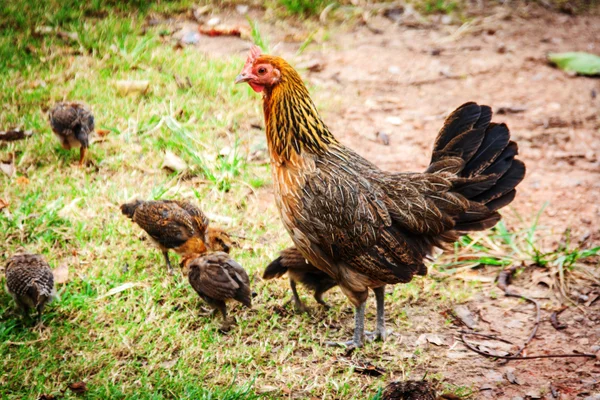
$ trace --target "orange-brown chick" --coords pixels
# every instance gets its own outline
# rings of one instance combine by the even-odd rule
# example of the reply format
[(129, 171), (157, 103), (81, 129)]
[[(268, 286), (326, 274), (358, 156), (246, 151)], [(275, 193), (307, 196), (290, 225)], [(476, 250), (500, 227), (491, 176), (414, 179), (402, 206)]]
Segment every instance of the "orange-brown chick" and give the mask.
[(251, 293), (249, 277), (243, 267), (234, 260), (227, 254), (223, 252), (214, 252), (212, 253), (200, 255), (196, 254), (187, 254), (183, 257), (182, 262), (183, 267), (188, 270), (188, 278), (191, 285), (201, 298), (205, 301), (217, 311), (221, 312), (223, 319), (223, 324), (220, 330), (227, 331), (231, 324), (227, 317), (227, 312), (226, 301), (235, 300), (241, 303), (246, 307), (251, 308)]
[(222, 252), (229, 253), (231, 249), (234, 245), (234, 243), (229, 234), (220, 227), (213, 226), (209, 226), (207, 230), (207, 244), (209, 249), (214, 252), (220, 251)]
[(161, 250), (170, 274), (173, 270), (168, 255), (169, 249), (181, 254), (202, 254), (207, 251), (206, 240), (206, 233), (209, 220), (199, 208), (188, 202), (172, 200), (150, 201), (137, 200), (133, 202), (121, 205), (121, 211), (144, 230)]
[(94, 131), (94, 118), (90, 110), (85, 105), (75, 102), (59, 102), (49, 112), (49, 118), (52, 130), (59, 140), (64, 149), (80, 148), (80, 156), (79, 165), (82, 166), (89, 146), (89, 135)]
[(38, 316), (38, 320), (41, 320), (42, 312), (46, 304), (53, 300), (56, 296), (56, 292), (54, 286), (54, 276), (48, 264), (41, 255), (35, 254), (18, 254), (10, 257), (5, 267), (6, 283), (7, 289), (24, 315), (28, 316), (31, 309), (37, 310)]

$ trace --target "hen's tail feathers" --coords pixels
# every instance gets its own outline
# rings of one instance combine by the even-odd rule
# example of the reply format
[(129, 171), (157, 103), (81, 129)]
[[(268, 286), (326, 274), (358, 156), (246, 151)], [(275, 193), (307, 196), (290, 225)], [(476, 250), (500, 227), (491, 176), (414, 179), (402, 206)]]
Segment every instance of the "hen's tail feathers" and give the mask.
[(134, 215), (135, 211), (143, 202), (144, 201), (139, 200), (135, 200), (135, 201), (129, 203), (125, 203), (120, 206), (120, 208), (123, 214), (127, 216), (128, 218), (132, 219)]
[(281, 256), (271, 262), (266, 268), (263, 275), (263, 279), (268, 280), (278, 278), (285, 274), (289, 268), (283, 264), (283, 260)]
[(501, 219), (497, 210), (509, 204), (515, 197), (516, 187), (525, 176), (525, 164), (514, 157), (518, 154), (518, 148), (515, 142), (510, 141), (510, 132), (505, 124), (491, 123), (492, 113), (491, 108), (470, 102), (462, 105), (448, 116), (435, 142), (431, 162), (426, 172), (433, 173), (449, 172), (457, 175), (453, 182), (452, 191), (460, 194), (469, 200), (469, 208), (455, 219), (455, 228), (458, 231), (484, 230), (493, 226)]

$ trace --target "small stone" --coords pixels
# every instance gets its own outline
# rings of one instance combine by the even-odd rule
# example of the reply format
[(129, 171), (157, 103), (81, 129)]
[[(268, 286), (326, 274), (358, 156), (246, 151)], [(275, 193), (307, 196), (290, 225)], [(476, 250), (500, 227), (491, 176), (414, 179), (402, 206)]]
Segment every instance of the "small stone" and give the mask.
[(584, 345), (584, 346), (589, 344), (589, 339), (587, 338), (582, 338), (578, 340), (578, 344), (583, 345)]
[(584, 317), (580, 315), (577, 315), (573, 317), (573, 320), (577, 322), (581, 322), (584, 321), (585, 318)]
[(221, 20), (220, 19), (219, 17), (213, 17), (207, 21), (206, 25), (210, 27), (213, 27), (219, 24)]
[(249, 10), (249, 6), (248, 5), (240, 4), (236, 6), (236, 10), (239, 14), (243, 15), (247, 14)]

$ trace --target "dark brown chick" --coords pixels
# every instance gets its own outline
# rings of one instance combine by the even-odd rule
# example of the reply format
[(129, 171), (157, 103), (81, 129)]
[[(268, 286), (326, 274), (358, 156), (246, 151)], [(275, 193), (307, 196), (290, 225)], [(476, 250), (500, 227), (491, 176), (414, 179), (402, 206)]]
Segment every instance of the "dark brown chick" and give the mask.
[(232, 324), (227, 318), (227, 311), (226, 302), (230, 300), (235, 300), (241, 303), (246, 307), (251, 308), (251, 292), (249, 278), (243, 267), (234, 260), (227, 254), (223, 252), (216, 252), (202, 255), (192, 254), (185, 255), (182, 261), (183, 268), (188, 270), (188, 278), (191, 285), (201, 298), (215, 309), (215, 314), (218, 310), (222, 315), (223, 319), (221, 330), (227, 331)]
[(525, 164), (517, 159), (517, 145), (510, 140), (510, 133), (506, 125), (491, 122), (492, 108), (471, 102), (463, 104), (448, 116), (435, 141), (430, 164), (424, 172), (395, 173), (384, 171), (338, 141), (321, 118), (299, 74), (283, 58), (261, 54), (260, 49), (253, 47), (241, 72), (236, 79), (237, 83), (247, 82), (256, 92), (262, 93), (266, 135), (270, 158), (276, 201), (283, 223), (295, 245), (310, 263), (334, 278), (355, 309), (355, 326), (353, 339), (345, 344), (360, 347), (365, 340), (364, 317), (369, 288), (375, 292), (377, 307), (377, 323), (374, 338), (383, 340), (386, 336), (384, 308), (385, 285), (410, 282), (415, 275), (425, 275), (427, 271), (424, 262), (434, 249), (447, 247), (464, 232), (484, 230), (493, 227), (501, 218), (498, 210), (510, 204), (516, 194), (516, 187), (525, 176)]
[(89, 135), (94, 131), (94, 118), (90, 110), (84, 104), (73, 102), (59, 102), (49, 112), (49, 118), (52, 130), (58, 138), (65, 149), (80, 148), (80, 156), (79, 165), (82, 167), (89, 144)]
[(280, 277), (287, 273), (288, 275), (293, 295), (293, 299), (296, 310), (303, 312), (309, 311), (300, 298), (297, 291), (297, 283), (301, 284), (314, 293), (314, 297), (317, 302), (326, 308), (329, 308), (328, 304), (322, 299), (323, 294), (337, 285), (336, 281), (325, 273), (309, 263), (296, 247), (290, 247), (280, 252), (280, 256), (269, 264), (265, 270), (262, 278), (268, 280)]
[(207, 251), (206, 240), (206, 233), (209, 220), (199, 208), (188, 202), (172, 200), (148, 201), (137, 200), (133, 202), (121, 205), (121, 211), (144, 230), (161, 250), (170, 274), (173, 270), (168, 255), (169, 249), (183, 255), (189, 253), (202, 254)]
[(412, 380), (407, 381), (398, 381), (389, 383), (384, 390), (381, 399), (384, 400), (460, 400), (460, 398), (452, 394), (445, 394), (437, 396), (436, 392), (432, 385), (427, 381), (423, 380), (418, 381)]
[(41, 255), (33, 254), (19, 254), (13, 256), (9, 259), (5, 268), (6, 280), (6, 286), (8, 291), (14, 299), (17, 305), (24, 315), (28, 316), (31, 309), (37, 310), (38, 321), (40, 321), (43, 309), (45, 305), (55, 298), (56, 294), (54, 286), (54, 276), (48, 264)]

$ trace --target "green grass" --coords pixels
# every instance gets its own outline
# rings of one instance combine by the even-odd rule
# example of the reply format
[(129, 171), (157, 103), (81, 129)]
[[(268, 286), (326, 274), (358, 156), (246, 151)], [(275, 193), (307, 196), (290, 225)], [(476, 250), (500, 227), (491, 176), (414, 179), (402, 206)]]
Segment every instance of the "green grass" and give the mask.
[[(326, 295), (330, 311), (319, 310), (306, 292), (300, 292), (314, 312), (310, 315), (295, 315), (289, 306), (281, 307), (290, 295), (286, 280), (263, 282), (259, 277), (265, 265), (290, 243), (274, 204), (269, 166), (262, 160), (249, 161), (249, 154), (264, 148), (264, 133), (251, 127), (262, 119), (259, 97), (247, 87), (232, 84), (244, 61), (241, 56), (210, 58), (193, 48), (176, 49), (161, 37), (162, 26), (144, 28), (147, 17), (185, 10), (192, 2), (112, 2), (69, 0), (43, 2), (29, 1), (0, 4), (0, 128), (21, 127), (36, 131), (30, 139), (0, 145), (1, 159), (14, 152), (17, 172), (12, 179), (0, 173), (0, 197), (10, 205), (0, 212), (0, 241), (3, 245), (0, 263), (20, 249), (43, 254), (53, 267), (68, 264), (70, 281), (58, 286), (60, 300), (48, 306), (41, 331), (19, 317), (7, 292), (0, 290), (0, 386), (2, 399), (36, 398), (42, 394), (60, 395), (72, 382), (86, 381), (89, 398), (137, 398), (244, 399), (285, 397), (291, 392), (302, 397), (357, 399), (376, 396), (388, 376), (378, 378), (357, 374), (352, 368), (337, 361), (341, 351), (324, 346), (323, 341), (348, 339), (353, 325), (352, 308), (337, 288)], [(219, 321), (207, 316), (206, 307), (180, 275), (168, 276), (161, 254), (119, 210), (119, 204), (132, 199), (176, 198), (193, 200), (241, 242), (231, 255), (248, 269), (256, 295), (253, 311), (229, 306), (237, 325), (228, 335), (218, 333)], [(477, 284), (442, 278), (426, 278), (393, 287), (387, 295), (389, 328), (398, 333), (414, 330), (412, 317), (417, 311), (433, 319), (451, 304), (467, 301), (478, 288)], [(78, 152), (62, 150), (50, 131), (46, 113), (55, 102), (65, 98), (89, 103), (95, 115), (97, 127), (111, 132), (91, 145), (87, 168), (75, 168)], [(482, 263), (501, 266), (532, 254), (527, 231), (512, 233), (501, 226), (492, 234), (463, 238), (452, 255), (439, 260), (440, 272)], [(428, 367), (432, 355), (417, 349), (410, 359), (397, 354), (407, 346), (394, 340), (367, 345), (359, 354), (400, 377)], [(564, 267), (566, 275), (592, 251), (567, 244), (555, 258), (540, 251), (539, 258)], [(119, 96), (115, 80), (150, 80), (150, 91), (144, 95)], [(172, 152), (190, 167), (179, 174), (161, 168), (166, 150)], [(374, 324), (374, 300), (369, 299), (368, 326)], [(191, 81), (191, 88), (179, 88), (174, 75)], [(268, 42), (255, 26), (253, 36), (267, 49)], [(476, 256), (465, 265), (459, 257), (476, 249)], [(56, 34), (77, 32), (76, 41)], [(67, 389), (63, 398), (76, 398)]]

